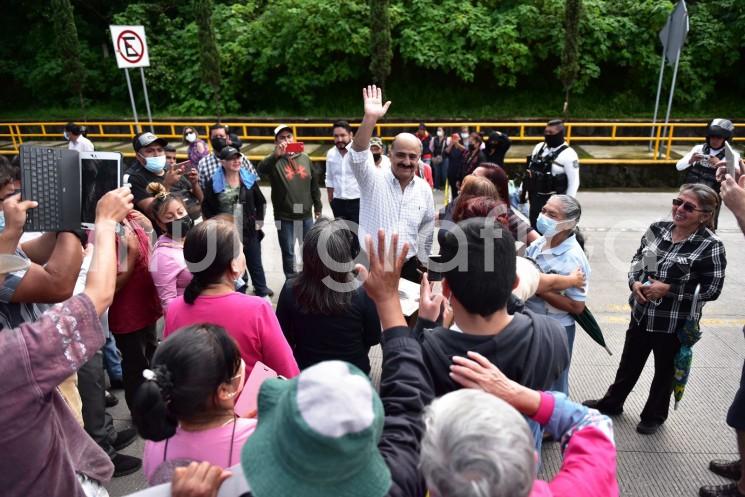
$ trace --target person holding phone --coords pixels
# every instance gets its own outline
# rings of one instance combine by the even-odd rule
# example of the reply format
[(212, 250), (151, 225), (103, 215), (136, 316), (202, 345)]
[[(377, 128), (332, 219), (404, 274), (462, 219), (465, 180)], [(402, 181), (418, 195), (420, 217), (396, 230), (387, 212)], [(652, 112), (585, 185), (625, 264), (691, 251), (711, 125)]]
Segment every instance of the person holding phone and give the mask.
[(279, 244), (281, 249), (284, 275), (288, 278), (296, 274), (294, 245), (296, 239), (301, 242), (314, 223), (322, 214), (322, 205), (318, 173), (312, 164), (310, 158), (294, 140), (292, 130), (289, 126), (282, 124), (275, 128), (275, 150), (258, 164), (258, 171), (261, 175), (269, 178), (271, 185), (271, 198), (274, 210), (274, 216), (277, 223)]
[(181, 197), (185, 205), (190, 218), (195, 221), (201, 218), (202, 212), (201, 204), (204, 199), (203, 191), (200, 185), (198, 172), (195, 165), (189, 160), (178, 162), (177, 160), (175, 147), (169, 144), (164, 149), (166, 157), (166, 170), (174, 169), (180, 176), (175, 185), (171, 187), (170, 192), (176, 194)]

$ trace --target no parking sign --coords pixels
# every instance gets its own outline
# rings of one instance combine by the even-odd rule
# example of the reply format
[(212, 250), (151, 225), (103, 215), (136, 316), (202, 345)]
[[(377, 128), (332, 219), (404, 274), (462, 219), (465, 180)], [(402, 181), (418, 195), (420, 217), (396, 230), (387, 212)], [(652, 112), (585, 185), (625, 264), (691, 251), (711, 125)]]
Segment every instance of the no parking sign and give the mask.
[(110, 29), (117, 61), (118, 68), (122, 68), (149, 67), (149, 58), (145, 33), (144, 26), (117, 26), (111, 25)]

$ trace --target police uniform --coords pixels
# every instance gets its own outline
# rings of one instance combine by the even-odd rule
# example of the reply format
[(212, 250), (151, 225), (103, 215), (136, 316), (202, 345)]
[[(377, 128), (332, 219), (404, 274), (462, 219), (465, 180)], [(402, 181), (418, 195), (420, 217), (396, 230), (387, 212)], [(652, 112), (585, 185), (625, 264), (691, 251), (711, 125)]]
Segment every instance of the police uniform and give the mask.
[[(682, 158), (677, 163), (675, 168), (679, 171), (685, 171), (684, 183), (691, 184), (705, 184), (718, 193), (720, 192), (720, 184), (715, 177), (718, 167), (725, 164), (723, 162), (716, 166), (712, 165), (711, 157), (721, 161), (725, 160), (725, 150), (724, 141), (720, 148), (714, 150), (709, 143), (709, 136), (719, 136), (727, 140), (731, 138), (734, 132), (734, 127), (730, 121), (723, 119), (713, 119), (707, 128), (707, 138), (705, 143), (695, 146)], [(718, 225), (719, 205), (713, 215), (714, 229)], [(739, 156), (735, 151), (735, 164), (739, 170)], [(695, 161), (691, 162), (692, 157), (697, 154), (703, 157)]]
[(560, 146), (551, 148), (543, 141), (534, 147), (532, 154), (528, 158), (528, 164), (524, 187), (528, 193), (530, 204), (530, 212), (529, 217), (531, 226), (535, 229), (537, 217), (552, 194), (565, 194), (575, 197), (580, 184), (579, 171), (579, 162), (577, 153), (565, 142)]

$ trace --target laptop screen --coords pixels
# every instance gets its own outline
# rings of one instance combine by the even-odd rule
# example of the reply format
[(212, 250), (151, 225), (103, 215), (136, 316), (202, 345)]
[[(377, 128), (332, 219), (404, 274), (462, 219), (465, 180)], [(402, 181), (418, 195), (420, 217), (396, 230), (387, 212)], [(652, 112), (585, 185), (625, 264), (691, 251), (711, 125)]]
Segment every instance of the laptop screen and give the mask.
[(120, 182), (119, 173), (119, 168), (120, 160), (114, 159), (88, 158), (81, 158), (81, 219), (82, 223), (95, 223), (95, 218), (96, 206), (101, 197), (108, 192), (119, 187)]

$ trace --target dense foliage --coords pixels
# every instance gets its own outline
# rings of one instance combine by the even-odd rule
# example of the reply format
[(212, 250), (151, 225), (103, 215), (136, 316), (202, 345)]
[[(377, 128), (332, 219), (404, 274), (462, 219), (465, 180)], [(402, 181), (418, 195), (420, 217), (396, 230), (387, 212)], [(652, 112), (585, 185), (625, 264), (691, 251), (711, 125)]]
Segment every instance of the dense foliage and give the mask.
[[(3, 82), (0, 105), (4, 109), (79, 106), (74, 83), (79, 81), (86, 101), (94, 105), (113, 103), (126, 110), (126, 85), (112, 53), (108, 24), (145, 24), (152, 66), (146, 70), (152, 105), (156, 114), (216, 114), (211, 78), (203, 73), (204, 60), (219, 68), (221, 105), (227, 114), (343, 114), (357, 110), (360, 86), (371, 80), (371, 61), (375, 49), (371, 27), (369, 2), (348, 0), (301, 0), (179, 1), (71, 0), (83, 68), (71, 83), (70, 66), (60, 57), (60, 43), (50, 25), (62, 13), (41, 0), (5, 3), (3, 15), (5, 28), (0, 34), (0, 78)], [(387, 82), (388, 95), (395, 103), (392, 112), (447, 116), (499, 113), (491, 103), (526, 101), (531, 112), (559, 114), (564, 97), (560, 67), (565, 38), (564, 0), (389, 0), (388, 16), (393, 58)], [(572, 70), (572, 113), (581, 113), (591, 102), (602, 101), (611, 114), (616, 106), (621, 112), (649, 108), (656, 90), (661, 50), (658, 34), (672, 8), (672, 0), (583, 0), (578, 31), (577, 71)], [(703, 111), (721, 99), (740, 104), (745, 86), (745, 0), (689, 0), (690, 32), (681, 61), (675, 102), (676, 108)], [(211, 22), (218, 52), (206, 58), (199, 41), (210, 38), (195, 17), (199, 6), (214, 4)]]

